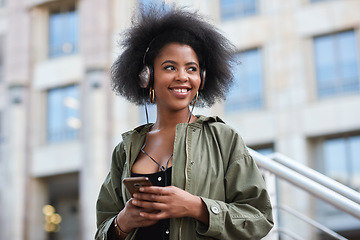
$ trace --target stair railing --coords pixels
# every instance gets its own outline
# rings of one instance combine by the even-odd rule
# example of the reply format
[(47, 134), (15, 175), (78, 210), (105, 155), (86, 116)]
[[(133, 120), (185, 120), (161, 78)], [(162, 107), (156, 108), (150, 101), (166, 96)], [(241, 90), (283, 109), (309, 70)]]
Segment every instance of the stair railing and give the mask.
[(295, 210), (284, 205), (277, 203), (276, 196), (276, 186), (275, 176), (280, 178), (304, 190), (314, 196), (326, 202), (342, 211), (354, 216), (355, 218), (360, 219), (360, 193), (302, 164), (297, 162), (290, 158), (280, 153), (275, 153), (265, 156), (249, 148), (248, 150), (261, 170), (266, 181), (269, 193), (274, 206), (273, 214), (275, 218), (275, 224), (274, 229), (263, 239), (270, 240), (279, 239), (279, 234), (285, 235), (295, 240), (302, 240), (301, 237), (287, 229), (284, 229), (278, 226), (277, 222), (277, 212), (280, 210), (289, 214), (290, 214), (332, 237), (339, 240), (346, 240), (346, 238)]
[[(277, 160), (273, 160), (249, 148), (248, 150), (256, 162), (259, 167), (264, 169), (273, 173), (277, 176), (310, 193), (314, 196), (353, 216), (358, 219), (360, 219), (360, 206), (358, 202), (353, 200), (346, 196), (337, 192), (342, 191), (340, 191), (338, 184), (340, 183), (334, 183), (332, 179), (325, 176), (321, 176), (321, 182), (319, 179), (307, 177), (307, 175), (314, 175), (313, 170), (305, 166), (302, 166), (301, 171), (298, 172), (280, 163), (279, 159), (285, 160), (280, 154), (275, 155)], [(343, 185), (340, 188), (346, 189), (345, 192), (351, 192), (352, 198), (356, 199), (360, 198), (360, 193), (347, 188), (347, 187)], [(327, 186), (323, 186), (325, 181)], [(332, 189), (338, 189), (336, 191)]]

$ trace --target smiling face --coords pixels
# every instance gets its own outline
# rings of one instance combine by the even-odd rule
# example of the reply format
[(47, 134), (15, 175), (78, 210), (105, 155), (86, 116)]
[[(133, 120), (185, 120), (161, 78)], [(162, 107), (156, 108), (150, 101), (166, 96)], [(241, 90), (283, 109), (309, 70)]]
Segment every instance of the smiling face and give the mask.
[(154, 60), (154, 85), (157, 107), (161, 109), (165, 109), (168, 111), (176, 111), (188, 109), (189, 104), (196, 94), (201, 83), (199, 71), (200, 71), (198, 58), (194, 50), (188, 45), (177, 43), (169, 43), (162, 48), (157, 56)]

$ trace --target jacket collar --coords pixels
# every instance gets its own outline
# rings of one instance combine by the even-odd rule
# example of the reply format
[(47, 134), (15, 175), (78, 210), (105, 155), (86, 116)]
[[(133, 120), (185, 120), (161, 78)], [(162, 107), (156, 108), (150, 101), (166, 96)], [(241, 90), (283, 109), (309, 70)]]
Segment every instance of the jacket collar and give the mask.
[[(143, 137), (144, 137), (147, 132), (147, 126), (148, 125), (144, 124), (122, 134), (122, 136), (125, 146), (130, 146), (131, 141), (132, 137), (138, 136)], [(189, 123), (189, 125), (197, 128), (201, 128), (201, 126), (205, 123), (219, 122), (224, 123), (222, 119), (217, 116), (211, 116), (209, 117), (201, 115), (195, 115), (198, 119), (192, 123)], [(149, 128), (153, 127), (153, 123), (149, 123)], [(180, 123), (183, 124), (188, 124), (186, 123)]]

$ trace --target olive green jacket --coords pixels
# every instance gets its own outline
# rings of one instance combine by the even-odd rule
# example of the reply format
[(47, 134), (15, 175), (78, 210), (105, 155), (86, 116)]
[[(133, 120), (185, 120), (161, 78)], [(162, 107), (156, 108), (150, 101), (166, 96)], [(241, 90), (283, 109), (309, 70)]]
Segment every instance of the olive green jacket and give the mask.
[[(271, 204), (262, 178), (255, 163), (249, 154), (241, 138), (236, 132), (217, 117), (209, 117), (199, 116), (194, 123), (184, 123), (176, 125), (176, 133), (174, 143), (171, 184), (195, 195), (200, 196), (207, 207), (209, 214), (209, 225), (206, 225), (192, 218), (170, 219), (170, 240), (215, 239), (231, 240), (260, 239), (268, 233), (273, 225)], [(97, 225), (98, 229), (95, 238), (96, 240), (107, 239), (108, 231), (117, 213), (123, 209), (130, 196), (121, 183), (123, 178), (130, 176), (131, 168), (138, 155), (147, 131), (146, 126), (141, 126), (133, 130), (122, 134), (123, 140), (115, 149), (113, 153), (111, 169), (101, 188), (97, 203)], [(135, 239), (136, 229), (128, 235), (126, 239)]]

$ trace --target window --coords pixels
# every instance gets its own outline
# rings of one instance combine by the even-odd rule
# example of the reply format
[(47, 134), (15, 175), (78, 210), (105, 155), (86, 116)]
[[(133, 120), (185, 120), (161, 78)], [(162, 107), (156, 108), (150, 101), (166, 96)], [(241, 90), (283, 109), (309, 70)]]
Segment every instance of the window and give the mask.
[(49, 57), (53, 58), (70, 54), (76, 53), (78, 50), (78, 14), (75, 7), (65, 9), (53, 11), (50, 12), (49, 21)]
[(317, 93), (320, 98), (337, 95), (358, 92), (360, 88), (359, 85), (358, 60), (355, 33), (353, 30), (329, 35), (317, 37), (314, 40), (315, 60), (317, 83)]
[(77, 85), (73, 85), (65, 87), (52, 89), (48, 91), (47, 101), (48, 105), (47, 112), (48, 117), (47, 122), (47, 136), (48, 142), (56, 142), (60, 141), (76, 139), (78, 136), (78, 131), (81, 126), (81, 123), (79, 117), (79, 90)]
[[(44, 227), (51, 237), (46, 239), (55, 240), (64, 240), (81, 239), (81, 220), (80, 216), (79, 193), (80, 179), (79, 173), (69, 173), (50, 177), (46, 179), (48, 198), (48, 205), (43, 207), (43, 211), (48, 215), (44, 215)], [(60, 215), (62, 221), (57, 221)]]
[(6, 3), (6, 0), (0, 0), (0, 7), (4, 7)]
[(322, 157), (320, 165), (320, 170), (326, 175), (346, 185), (355, 189), (360, 189), (360, 134), (355, 136), (344, 137), (329, 139), (325, 140), (322, 145)]
[(152, 4), (159, 4), (163, 3), (163, 0), (139, 0), (138, 3), (138, 4), (142, 4), (146, 7), (148, 7)]
[(329, 0), (311, 0), (311, 2), (320, 2), (327, 1)]
[(4, 49), (5, 51), (4, 44), (4, 37), (2, 36), (0, 36), (0, 82), (3, 82), (4, 81), (3, 77), (4, 79)]
[(265, 155), (269, 155), (273, 153), (274, 153), (274, 144), (261, 144), (263, 145), (248, 146), (252, 149), (261, 154), (267, 156)]
[(229, 112), (233, 111), (242, 110), (259, 109), (263, 107), (263, 88), (262, 71), (261, 54), (259, 49), (255, 49), (251, 50), (245, 51), (236, 55), (237, 62), (241, 62), (241, 64), (236, 65), (234, 69), (234, 84), (231, 89), (227, 97), (225, 105), (225, 111)]
[(274, 152), (273, 148), (269, 147), (270, 148), (262, 148), (254, 150), (261, 154), (266, 156), (267, 155), (274, 153)]
[[(156, 104), (148, 104), (146, 105), (148, 113), (148, 117), (149, 123), (155, 123), (157, 116), (157, 109)], [(140, 110), (140, 120), (141, 124), (143, 124), (147, 123), (146, 115), (144, 107), (141, 107)]]
[(256, 0), (221, 0), (220, 3), (221, 14), (221, 18), (224, 20), (235, 19), (233, 18), (244, 17), (254, 15), (256, 14)]
[(1, 111), (0, 113), (0, 162), (1, 164), (2, 156), (2, 147), (4, 139), (3, 132), (3, 125), (2, 127), (3, 121), (3, 116)]

